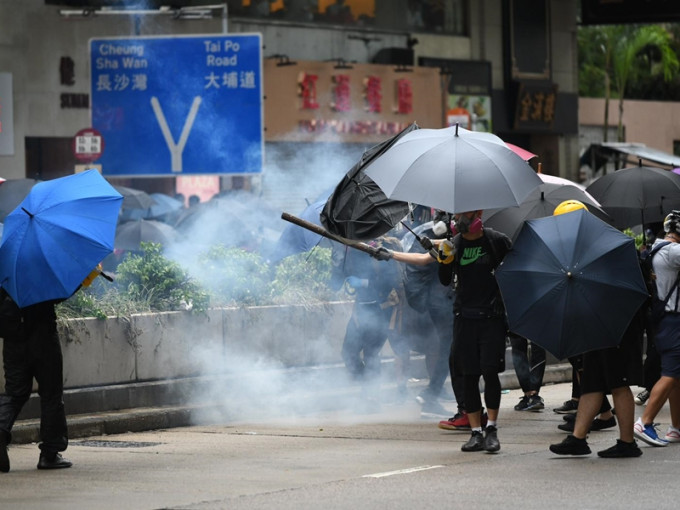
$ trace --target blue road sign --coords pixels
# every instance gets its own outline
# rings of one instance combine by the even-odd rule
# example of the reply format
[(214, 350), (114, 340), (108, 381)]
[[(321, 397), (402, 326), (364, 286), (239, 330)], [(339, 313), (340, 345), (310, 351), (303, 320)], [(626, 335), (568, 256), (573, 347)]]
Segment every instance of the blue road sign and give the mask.
[(209, 174), (251, 174), (261, 172), (263, 160), (263, 104), (261, 35), (257, 34), (236, 34), (168, 37), (106, 38), (90, 40), (91, 73), (92, 127), (102, 134), (106, 149), (99, 160), (104, 176), (159, 176)]

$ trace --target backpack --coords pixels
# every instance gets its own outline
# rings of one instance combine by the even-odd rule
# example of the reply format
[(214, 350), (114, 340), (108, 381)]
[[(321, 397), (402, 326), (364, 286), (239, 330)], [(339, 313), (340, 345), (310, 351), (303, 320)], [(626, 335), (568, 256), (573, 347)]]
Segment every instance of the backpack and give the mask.
[(665, 297), (659, 296), (656, 284), (656, 275), (654, 271), (652, 263), (653, 257), (659, 250), (671, 242), (666, 241), (658, 244), (645, 255), (641, 257), (641, 268), (644, 280), (650, 297), (648, 303), (647, 319), (649, 326), (655, 329), (665, 314), (665, 307), (671, 295), (680, 282), (680, 272), (669, 292)]

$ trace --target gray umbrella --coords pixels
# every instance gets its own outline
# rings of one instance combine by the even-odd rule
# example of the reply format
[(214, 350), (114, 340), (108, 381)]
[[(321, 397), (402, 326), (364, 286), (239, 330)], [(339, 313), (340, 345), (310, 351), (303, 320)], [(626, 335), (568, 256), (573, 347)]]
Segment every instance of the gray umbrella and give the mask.
[(28, 194), (35, 184), (39, 182), (39, 180), (23, 178), (25, 179), (8, 179), (1, 184), (0, 185), (0, 221), (4, 221), (4, 218), (18, 206)]
[(114, 189), (120, 193), (123, 197), (122, 209), (147, 209), (156, 204), (157, 202), (147, 193), (141, 190), (118, 185), (114, 185)]
[(528, 194), (542, 182), (533, 169), (498, 137), (489, 133), (473, 132), (455, 126), (442, 129), (419, 129), (405, 135), (366, 168), (365, 173), (384, 191), (388, 198), (425, 205), (452, 213), (519, 205)]

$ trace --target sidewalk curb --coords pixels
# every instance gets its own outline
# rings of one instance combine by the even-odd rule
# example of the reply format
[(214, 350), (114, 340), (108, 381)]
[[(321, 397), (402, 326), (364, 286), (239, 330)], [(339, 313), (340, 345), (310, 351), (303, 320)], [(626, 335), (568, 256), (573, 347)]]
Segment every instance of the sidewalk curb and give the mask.
[[(206, 403), (201, 405), (174, 405), (141, 407), (129, 409), (112, 410), (83, 414), (72, 414), (67, 416), (70, 439), (74, 439), (95, 436), (181, 427), (204, 424), (213, 424), (218, 416), (222, 422), (235, 419), (233, 412), (226, 405)], [(17, 421), (12, 432), (12, 442), (16, 444), (36, 443), (40, 441), (39, 435), (40, 423), (38, 418)], [(571, 380), (571, 364), (559, 364), (546, 367), (543, 385), (567, 382)], [(500, 374), (502, 389), (517, 389), (519, 385), (514, 371), (510, 369)], [(347, 395), (358, 392), (357, 387), (338, 388), (335, 392)], [(415, 384), (416, 389), (426, 384), (426, 380)], [(121, 388), (121, 391), (136, 392), (131, 388)], [(329, 397), (329, 405), (332, 406), (334, 399)], [(109, 388), (102, 388), (98, 390), (105, 393)]]

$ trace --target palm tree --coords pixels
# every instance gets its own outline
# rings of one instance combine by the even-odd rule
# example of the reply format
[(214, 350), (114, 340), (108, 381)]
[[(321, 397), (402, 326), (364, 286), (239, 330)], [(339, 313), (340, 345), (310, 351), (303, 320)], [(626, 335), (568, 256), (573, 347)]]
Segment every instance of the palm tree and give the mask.
[(623, 105), (627, 87), (633, 78), (646, 74), (655, 76), (662, 75), (665, 81), (671, 81), (680, 68), (680, 64), (671, 44), (671, 36), (665, 28), (659, 25), (632, 26), (628, 25), (610, 25), (584, 28), (579, 32), (579, 43), (582, 62), (580, 67), (585, 79), (592, 80), (599, 75), (604, 82), (605, 111), (604, 116), (604, 141), (607, 141), (609, 105), (613, 86), (615, 94), (618, 99), (618, 116), (617, 139), (620, 142), (624, 141), (622, 117), (624, 109)]

